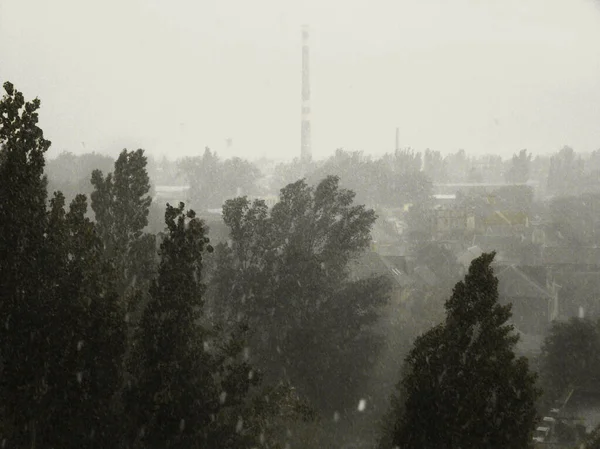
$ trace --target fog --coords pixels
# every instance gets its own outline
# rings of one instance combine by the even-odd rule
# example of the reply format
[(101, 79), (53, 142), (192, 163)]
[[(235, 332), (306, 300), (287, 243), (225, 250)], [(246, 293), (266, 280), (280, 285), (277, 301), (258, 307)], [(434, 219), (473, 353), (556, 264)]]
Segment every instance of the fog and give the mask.
[(41, 120), (52, 144), (51, 156), (67, 150), (76, 153), (92, 150), (116, 155), (122, 147), (143, 147), (152, 155), (182, 156), (200, 154), (207, 145), (228, 157), (233, 155), (252, 159), (265, 156), (289, 161), (298, 155), (300, 100), (300, 25), (310, 24), (313, 149), (314, 158), (321, 159), (342, 148), (378, 155), (393, 149), (395, 128), (399, 126), (401, 146), (450, 152), (463, 148), (472, 154), (497, 153), (506, 157), (521, 148), (548, 155), (567, 144), (583, 152), (595, 150), (600, 137), (600, 109), (593, 106), (600, 101), (600, 7), (590, 0), (538, 0), (491, 2), (427, 0), (379, 1), (274, 1), (126, 1), (82, 2), (74, 0), (4, 0), (0, 6), (0, 80), (19, 79), (23, 89), (44, 100)]
[(0, 444), (1, 448), (130, 449), (311, 449), (569, 448), (600, 449), (600, 81), (600, 1), (537, 0), (490, 2), (463, 0), (348, 1), (136, 0), (102, 2), (6, 0), (0, 4), (0, 374)]

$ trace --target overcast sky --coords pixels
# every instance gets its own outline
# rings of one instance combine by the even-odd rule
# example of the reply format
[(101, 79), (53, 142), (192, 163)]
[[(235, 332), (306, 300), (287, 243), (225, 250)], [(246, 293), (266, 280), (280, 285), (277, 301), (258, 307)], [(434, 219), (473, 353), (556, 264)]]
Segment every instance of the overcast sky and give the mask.
[[(492, 152), (507, 156), (525, 147), (536, 153), (553, 153), (566, 143), (583, 153), (600, 147), (600, 3), (589, 0), (83, 0), (0, 0), (0, 81), (11, 80), (29, 99), (38, 96), (42, 101), (41, 124), (53, 144), (50, 157), (64, 151), (79, 153), (93, 150), (115, 154), (122, 148), (143, 148), (155, 155), (175, 156), (200, 154), (207, 145), (225, 156), (293, 158), (299, 155), (300, 135), (301, 24), (310, 24), (313, 146), (314, 158), (326, 157), (341, 147), (377, 155), (394, 149), (395, 127), (400, 128), (400, 144), (422, 150), (429, 147), (446, 153), (462, 148), (473, 154)], [(233, 138), (232, 150), (225, 149), (225, 138)]]

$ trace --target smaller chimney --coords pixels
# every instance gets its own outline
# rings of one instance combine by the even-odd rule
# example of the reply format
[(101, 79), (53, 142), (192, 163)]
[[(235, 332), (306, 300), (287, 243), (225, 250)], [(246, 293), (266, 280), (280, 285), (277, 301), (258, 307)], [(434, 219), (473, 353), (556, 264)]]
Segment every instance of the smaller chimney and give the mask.
[(399, 129), (400, 128), (396, 127), (395, 140), (395, 150), (398, 151), (399, 151)]

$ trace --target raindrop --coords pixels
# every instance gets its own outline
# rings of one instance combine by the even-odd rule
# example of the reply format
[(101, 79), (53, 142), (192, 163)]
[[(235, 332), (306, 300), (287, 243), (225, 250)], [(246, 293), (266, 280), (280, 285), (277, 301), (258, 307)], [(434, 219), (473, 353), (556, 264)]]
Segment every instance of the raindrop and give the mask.
[(139, 436), (142, 437), (146, 436), (145, 435), (145, 428), (143, 425), (140, 430)]
[(80, 383), (82, 382), (83, 374), (82, 372), (77, 372), (76, 377), (77, 377), (77, 381)]
[(220, 395), (220, 403), (223, 404), (225, 403), (227, 395), (226, 391), (222, 391)]
[(263, 444), (264, 444), (265, 440), (265, 437), (263, 432), (261, 432), (259, 438), (260, 443)]
[(239, 417), (236, 426), (236, 432), (238, 433), (242, 431), (243, 425), (243, 421), (242, 417)]
[(334, 412), (334, 414), (333, 418), (334, 422), (338, 422), (340, 418), (340, 416), (339, 412), (335, 411), (337, 412)]
[(206, 341), (204, 341), (203, 344), (203, 348), (205, 352), (208, 352), (210, 347), (208, 342)]
[(366, 406), (366, 401), (365, 399), (361, 399), (359, 402), (358, 407), (358, 411), (362, 412), (363, 411), (365, 410)]
[(90, 434), (90, 438), (93, 439), (94, 439), (95, 435), (95, 429), (92, 429)]
[(185, 427), (185, 419), (181, 419), (179, 427), (180, 432), (184, 432), (183, 431)]
[(244, 358), (247, 362), (248, 359), (249, 361), (250, 351), (249, 347), (245, 347), (244, 350)]
[(128, 311), (127, 313), (125, 313), (124, 320), (127, 324), (129, 322), (130, 316)]
[(79, 341), (78, 341), (77, 345), (77, 349), (79, 352), (82, 348), (84, 344), (84, 342), (85, 341), (81, 340)]
[(2, 448), (5, 448), (6, 446), (6, 439), (5, 437), (2, 441)]
[(10, 323), (10, 314), (6, 319), (5, 326), (7, 331), (8, 329), (9, 331)]
[(254, 375), (253, 369), (252, 371), (251, 369), (248, 373), (248, 379), (251, 380), (253, 379)]

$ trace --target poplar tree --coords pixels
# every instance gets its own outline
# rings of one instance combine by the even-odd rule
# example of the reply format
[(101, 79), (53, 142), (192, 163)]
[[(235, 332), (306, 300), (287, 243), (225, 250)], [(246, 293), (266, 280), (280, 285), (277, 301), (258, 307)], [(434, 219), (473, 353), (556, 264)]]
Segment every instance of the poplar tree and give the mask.
[(405, 373), (394, 398), (387, 428), (380, 443), (380, 449), (396, 447), (403, 449), (486, 448), (526, 448), (530, 446), (536, 415), (535, 402), (540, 392), (535, 387), (536, 377), (529, 369), (527, 359), (516, 357), (514, 351), (518, 338), (508, 320), (511, 316), (510, 307), (498, 304), (498, 283), (491, 266), (495, 253), (482, 255), (473, 261), (464, 280), (456, 284), (452, 296), (445, 304), (446, 320), (418, 338), (405, 361)]

